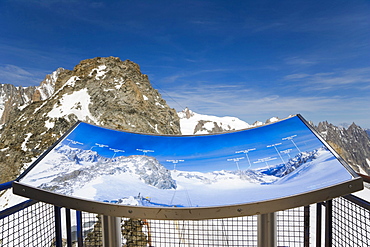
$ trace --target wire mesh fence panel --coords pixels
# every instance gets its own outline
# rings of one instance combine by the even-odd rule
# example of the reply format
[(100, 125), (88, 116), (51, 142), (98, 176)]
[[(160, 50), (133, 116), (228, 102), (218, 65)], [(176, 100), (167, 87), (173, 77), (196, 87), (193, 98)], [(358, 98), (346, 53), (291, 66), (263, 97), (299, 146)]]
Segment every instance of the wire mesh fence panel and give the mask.
[(82, 229), (83, 233), (84, 245), (86, 247), (98, 247), (102, 246), (103, 242), (102, 241), (102, 227), (100, 215), (84, 212), (82, 214)]
[(244, 217), (220, 219), (204, 220), (193, 221), (177, 220), (170, 221), (150, 220), (146, 224), (146, 230), (145, 234), (150, 237), (150, 241), (149, 246), (220, 246), (257, 246), (257, 223), (256, 216), (251, 216), (249, 217)]
[[(162, 246), (166, 247), (175, 246), (180, 247), (195, 246), (257, 246), (258, 242), (257, 225), (257, 216), (249, 216), (247, 217), (241, 217), (220, 219), (200, 220), (153, 220), (133, 219), (123, 218), (121, 223), (122, 241), (123, 245), (128, 247), (139, 246), (137, 247), (158, 246)], [(278, 246), (303, 246), (304, 240), (304, 207), (277, 212), (277, 238)], [(95, 214), (83, 213), (83, 220), (85, 227), (87, 222), (90, 222), (90, 229), (84, 228), (84, 246), (91, 247), (102, 246), (102, 231), (100, 218)]]
[[(248, 217), (243, 217), (223, 219), (201, 220), (151, 220), (123, 218), (121, 224), (122, 240), (123, 246), (131, 247), (150, 246), (176, 246), (180, 247), (185, 246), (257, 246), (257, 216), (250, 216)], [(89, 229), (84, 226), (84, 246), (89, 247), (93, 247), (102, 246), (102, 231), (100, 218), (95, 214), (83, 213), (83, 225), (89, 222), (90, 226), (94, 222)]]
[(344, 198), (338, 198), (333, 200), (332, 227), (333, 225), (332, 234), (332, 242), (333, 246), (370, 246), (370, 210), (363, 207)]
[(289, 247), (297, 246), (304, 246), (304, 207), (298, 207), (300, 208), (295, 208), (283, 211), (277, 212), (277, 246), (291, 246)]
[(37, 203), (22, 210), (8, 216), (0, 220), (0, 246), (4, 247), (25, 246), (31, 246), (35, 247), (40, 246), (54, 246), (55, 238), (54, 206), (43, 203)]
[[(121, 222), (122, 242), (125, 247), (140, 246), (222, 246), (257, 246), (257, 216), (192, 221), (184, 220), (155, 220), (133, 219), (123, 218)], [(343, 198), (334, 199), (333, 208), (333, 246), (368, 246), (368, 242), (370, 238), (369, 232), (370, 218), (369, 211), (358, 205)], [(277, 246), (304, 246), (305, 218), (305, 211), (303, 207), (277, 212)], [(99, 215), (84, 212), (82, 226), (84, 241), (84, 246), (91, 247), (102, 246), (102, 236), (101, 221)]]

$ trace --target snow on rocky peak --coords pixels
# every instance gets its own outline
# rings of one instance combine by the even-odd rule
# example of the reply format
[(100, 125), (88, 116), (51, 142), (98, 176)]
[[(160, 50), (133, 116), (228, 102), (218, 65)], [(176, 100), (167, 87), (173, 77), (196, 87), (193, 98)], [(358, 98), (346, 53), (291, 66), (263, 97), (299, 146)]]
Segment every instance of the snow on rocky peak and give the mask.
[(180, 125), (181, 131), (183, 135), (194, 135), (216, 133), (230, 131), (248, 128), (253, 127), (253, 126), (235, 117), (221, 117), (199, 114), (194, 112), (187, 108), (183, 109), (185, 110), (177, 113), (180, 119)]
[[(264, 125), (265, 123), (257, 121), (252, 124), (250, 124), (235, 117), (228, 117), (230, 116), (221, 117), (199, 114), (194, 112), (187, 107), (182, 111), (177, 113), (180, 119), (180, 125), (181, 131), (183, 135), (195, 135), (217, 133), (239, 130), (244, 129), (251, 128)], [(266, 121), (266, 124), (275, 122), (280, 120), (276, 117), (272, 117)]]
[(40, 96), (40, 100), (45, 100), (51, 96), (54, 92), (55, 88), (55, 84), (59, 76), (65, 69), (61, 68), (58, 68), (57, 70), (46, 76), (43, 82), (41, 82), (40, 86), (36, 87), (39, 92)]
[(278, 117), (273, 117), (269, 119), (265, 122), (267, 123), (271, 123), (276, 122), (280, 120)]
[(88, 108), (90, 104), (91, 100), (86, 88), (79, 91), (75, 91), (71, 94), (65, 94), (54, 107), (47, 115), (48, 117), (53, 118), (58, 118), (62, 117), (67, 118), (68, 115), (72, 114), (76, 115), (79, 120), (92, 122), (93, 123), (97, 123), (97, 120), (93, 117)]

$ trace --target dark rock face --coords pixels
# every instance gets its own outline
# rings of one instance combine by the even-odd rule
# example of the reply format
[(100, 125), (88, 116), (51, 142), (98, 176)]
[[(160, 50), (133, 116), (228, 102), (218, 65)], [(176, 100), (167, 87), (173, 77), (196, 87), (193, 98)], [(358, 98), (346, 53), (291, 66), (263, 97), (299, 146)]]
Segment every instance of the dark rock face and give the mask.
[(20, 87), (16, 87), (10, 84), (0, 84), (0, 96), (3, 100), (2, 104), (0, 104), (0, 111), (2, 111), (2, 115), (0, 117), (0, 124), (4, 124), (4, 123), (8, 122), (12, 115), (18, 114), (20, 110), (18, 108), (30, 102), (32, 99), (36, 91), (36, 87), (30, 87), (24, 88)]
[[(194, 133), (197, 133), (199, 131), (207, 131), (209, 133), (216, 133), (227, 132), (223, 128), (219, 126), (217, 122), (213, 122), (205, 120), (199, 120), (196, 126), (195, 125)], [(210, 130), (204, 127), (206, 123), (211, 123), (213, 124), (213, 128)]]
[[(181, 134), (179, 120), (176, 111), (170, 108), (162, 98), (158, 91), (152, 88), (147, 76), (142, 74), (138, 65), (128, 60), (124, 61), (114, 57), (103, 58), (99, 57), (82, 61), (72, 71), (59, 69), (51, 75), (46, 77), (39, 87), (29, 88), (26, 94), (22, 94), (20, 89), (16, 90), (11, 86), (6, 86), (7, 90), (22, 97), (6, 99), (5, 104), (14, 106), (6, 108), (6, 116), (2, 118), (3, 123), (0, 132), (0, 183), (14, 179), (21, 171), (24, 164), (31, 162), (50, 146), (75, 123), (79, 120), (106, 127), (135, 132), (165, 134)], [(13, 101), (21, 102), (13, 105)]]
[(347, 128), (337, 127), (325, 121), (326, 122), (320, 122), (316, 128), (319, 133), (346, 162), (357, 172), (363, 173), (370, 174), (370, 138), (366, 131), (360, 127), (353, 123)]

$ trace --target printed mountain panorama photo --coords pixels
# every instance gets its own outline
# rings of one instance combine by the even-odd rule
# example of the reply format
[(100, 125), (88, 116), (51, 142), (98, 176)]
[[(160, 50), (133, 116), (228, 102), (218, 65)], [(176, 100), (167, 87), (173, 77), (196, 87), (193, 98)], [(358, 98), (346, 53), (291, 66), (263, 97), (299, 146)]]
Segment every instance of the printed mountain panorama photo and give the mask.
[(34, 163), (32, 168), (22, 176), (20, 183), (52, 192), (90, 200), (136, 206), (165, 207), (203, 207), (250, 203), (301, 194), (339, 184), (354, 179), (351, 174), (317, 137), (298, 115), (286, 119), (255, 128), (219, 134), (212, 134), (191, 136), (142, 134), (108, 129), (81, 122), (63, 139), (40, 160)]

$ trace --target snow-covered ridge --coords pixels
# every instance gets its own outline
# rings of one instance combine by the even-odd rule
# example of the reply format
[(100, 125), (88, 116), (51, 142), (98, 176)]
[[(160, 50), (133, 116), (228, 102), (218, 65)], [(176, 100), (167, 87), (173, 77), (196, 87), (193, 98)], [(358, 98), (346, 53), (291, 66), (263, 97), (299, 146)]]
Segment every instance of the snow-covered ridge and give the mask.
[(39, 85), (41, 86), (36, 87), (39, 91), (40, 92), (41, 100), (45, 100), (50, 97), (54, 93), (55, 89), (55, 84), (57, 80), (59, 75), (65, 69), (61, 68), (58, 68), (57, 70), (46, 76), (45, 80)]
[[(220, 117), (201, 114), (196, 113), (187, 108), (183, 109), (185, 110), (177, 113), (180, 119), (180, 125), (181, 131), (183, 135), (195, 135), (224, 132), (245, 129), (260, 126), (265, 124), (263, 122), (257, 121), (255, 123), (251, 124), (239, 119), (240, 118), (226, 116), (224, 117)], [(275, 122), (280, 120), (276, 117), (272, 117), (265, 122), (270, 123)]]

